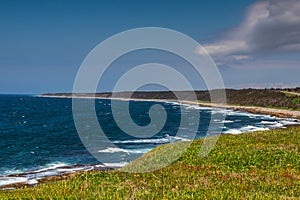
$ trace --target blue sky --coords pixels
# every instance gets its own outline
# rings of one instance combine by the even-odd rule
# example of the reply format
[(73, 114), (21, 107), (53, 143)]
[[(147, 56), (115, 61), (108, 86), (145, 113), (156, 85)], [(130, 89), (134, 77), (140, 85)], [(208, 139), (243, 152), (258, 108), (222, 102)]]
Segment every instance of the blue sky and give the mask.
[[(287, 0), (284, 7), (278, 0), (271, 1), (236, 0), (226, 1), (218, 0), (186, 1), (102, 1), (15, 1), (0, 1), (0, 93), (22, 93), (35, 94), (49, 92), (71, 92), (76, 73), (87, 54), (99, 43), (109, 37), (122, 31), (134, 28), (153, 26), (169, 28), (183, 33), (193, 38), (205, 47), (217, 64), (222, 74), (226, 86), (235, 88), (244, 87), (300, 86), (299, 76), (300, 72), (300, 41), (299, 36), (300, 18), (297, 11), (299, 3), (293, 0)], [(135, 62), (133, 57), (124, 61), (128, 65)], [(102, 90), (110, 90), (110, 86), (104, 86)]]

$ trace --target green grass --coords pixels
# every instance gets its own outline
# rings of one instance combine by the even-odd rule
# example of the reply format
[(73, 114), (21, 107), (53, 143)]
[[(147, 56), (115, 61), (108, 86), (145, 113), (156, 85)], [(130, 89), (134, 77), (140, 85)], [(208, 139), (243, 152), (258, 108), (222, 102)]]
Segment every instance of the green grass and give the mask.
[(298, 104), (300, 102), (300, 98), (298, 97), (296, 97), (292, 99), (292, 103), (294, 104)]
[[(129, 173), (118, 171), (86, 172), (75, 176), (67, 180), (60, 181), (42, 184), (36, 187), (0, 192), (0, 199), (13, 198), (47, 198), (96, 199), (294, 199), (300, 199), (300, 127), (289, 127), (289, 128), (261, 132), (247, 133), (239, 135), (222, 135), (214, 149), (204, 158), (199, 158), (199, 150), (202, 143), (202, 139), (194, 141), (189, 149), (175, 162), (169, 166), (151, 173)], [(130, 167), (138, 167), (143, 161), (158, 158), (152, 155), (162, 152), (179, 153), (170, 145), (165, 145), (157, 148), (147, 154)]]

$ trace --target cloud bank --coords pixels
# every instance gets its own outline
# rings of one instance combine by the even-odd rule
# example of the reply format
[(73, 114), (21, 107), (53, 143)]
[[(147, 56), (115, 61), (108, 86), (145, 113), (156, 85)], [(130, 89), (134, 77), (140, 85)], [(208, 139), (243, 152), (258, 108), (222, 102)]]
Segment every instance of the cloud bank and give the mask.
[[(244, 20), (239, 26), (229, 31), (222, 39), (210, 44), (202, 45), (206, 50), (214, 59), (218, 65), (239, 62), (250, 59), (258, 55), (277, 53), (287, 52), (300, 51), (300, 0), (266, 0), (264, 1), (259, 1), (251, 5), (248, 9)], [(197, 51), (200, 55), (203, 51), (199, 48)]]

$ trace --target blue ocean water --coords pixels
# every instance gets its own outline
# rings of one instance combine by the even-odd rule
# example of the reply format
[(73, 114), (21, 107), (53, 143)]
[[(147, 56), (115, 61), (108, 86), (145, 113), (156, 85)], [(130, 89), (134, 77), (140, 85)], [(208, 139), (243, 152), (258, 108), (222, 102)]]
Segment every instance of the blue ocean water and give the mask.
[[(33, 182), (40, 177), (79, 170), (89, 170), (95, 164), (102, 164), (88, 152), (79, 137), (74, 124), (72, 113), (72, 100), (68, 98), (46, 98), (33, 96), (17, 95), (0, 95), (0, 186), (10, 183), (29, 181)], [(175, 141), (186, 140), (186, 138), (175, 137), (180, 124), (180, 116), (189, 117), (194, 112), (200, 112), (200, 124), (197, 131), (196, 138), (205, 136), (210, 120), (213, 115), (226, 115), (226, 119), (222, 121), (214, 120), (215, 125), (222, 124), (222, 133), (232, 133), (236, 134), (249, 131), (262, 130), (283, 127), (289, 124), (295, 124), (294, 120), (276, 118), (264, 115), (258, 115), (221, 109), (217, 109), (194, 106), (181, 106), (177, 103), (142, 101), (130, 101), (130, 114), (134, 122), (141, 126), (145, 126), (150, 122), (149, 113), (149, 108), (156, 103), (163, 105), (167, 113), (167, 120), (165, 125), (159, 133), (150, 138), (136, 138), (125, 133), (118, 127), (112, 115), (111, 108), (111, 100), (107, 99), (96, 99), (95, 104), (98, 120), (107, 136), (114, 144), (127, 150), (126, 154), (141, 155), (150, 150), (158, 145)], [(119, 150), (109, 148), (98, 151), (109, 156), (117, 152)], [(8, 176), (14, 174), (18, 174), (31, 171), (29, 174), (17, 177)], [(185, 127), (180, 127), (189, 135), (189, 126)], [(124, 163), (106, 163), (107, 166), (112, 165), (117, 166)]]

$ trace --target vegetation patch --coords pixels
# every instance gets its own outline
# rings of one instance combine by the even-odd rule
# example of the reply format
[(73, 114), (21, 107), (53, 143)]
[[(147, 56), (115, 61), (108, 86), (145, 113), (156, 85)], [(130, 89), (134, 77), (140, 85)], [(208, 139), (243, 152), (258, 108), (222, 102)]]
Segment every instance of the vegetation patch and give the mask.
[(300, 98), (298, 96), (297, 98), (293, 98), (292, 101), (292, 103), (296, 105), (300, 103)]

